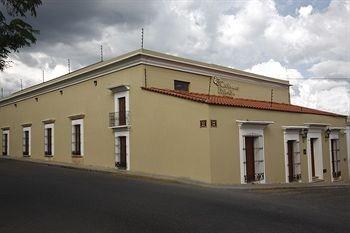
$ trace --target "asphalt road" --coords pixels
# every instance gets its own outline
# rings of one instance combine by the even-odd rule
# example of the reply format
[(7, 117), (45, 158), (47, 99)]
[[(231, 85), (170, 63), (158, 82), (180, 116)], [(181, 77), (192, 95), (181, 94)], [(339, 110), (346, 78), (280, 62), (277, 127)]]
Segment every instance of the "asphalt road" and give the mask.
[(64, 168), (24, 162), (0, 159), (0, 233), (15, 232), (58, 232), (62, 233), (69, 232), (99, 232), (252, 232), (350, 232), (350, 188), (331, 188), (306, 190), (280, 191), (221, 190), (136, 178), (125, 177), (120, 175)]

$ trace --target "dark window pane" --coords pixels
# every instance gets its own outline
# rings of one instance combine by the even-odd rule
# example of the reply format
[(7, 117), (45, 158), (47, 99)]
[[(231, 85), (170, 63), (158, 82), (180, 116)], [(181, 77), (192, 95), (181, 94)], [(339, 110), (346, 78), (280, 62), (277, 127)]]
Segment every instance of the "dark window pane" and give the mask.
[(191, 83), (177, 80), (174, 80), (174, 90), (185, 91), (189, 91), (189, 84)]

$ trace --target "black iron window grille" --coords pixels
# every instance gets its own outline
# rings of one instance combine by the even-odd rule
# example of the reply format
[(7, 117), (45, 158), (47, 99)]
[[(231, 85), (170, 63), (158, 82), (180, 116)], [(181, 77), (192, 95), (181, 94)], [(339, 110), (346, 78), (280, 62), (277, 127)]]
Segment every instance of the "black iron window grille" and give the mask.
[(109, 113), (109, 127), (127, 126), (130, 125), (130, 112), (128, 111), (124, 111), (126, 112), (113, 112)]
[(81, 155), (81, 125), (79, 124), (75, 124), (77, 125), (73, 125), (72, 138), (72, 155)]

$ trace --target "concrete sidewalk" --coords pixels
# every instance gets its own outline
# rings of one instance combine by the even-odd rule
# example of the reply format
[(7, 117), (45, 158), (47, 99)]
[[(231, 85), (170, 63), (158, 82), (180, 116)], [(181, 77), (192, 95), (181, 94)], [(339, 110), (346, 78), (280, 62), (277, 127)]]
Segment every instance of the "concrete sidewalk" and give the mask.
[(60, 162), (54, 161), (49, 161), (41, 160), (30, 158), (8, 157), (0, 157), (1, 159), (8, 160), (12, 160), (29, 162), (42, 164), (50, 166), (56, 166), (73, 169), (78, 169), (96, 172), (101, 172), (110, 173), (118, 175), (131, 177), (137, 179), (147, 179), (160, 182), (160, 181), (174, 183), (185, 184), (199, 186), (208, 188), (225, 189), (252, 190), (283, 190), (302, 189), (325, 188), (335, 188), (348, 187), (350, 186), (350, 182), (339, 181), (332, 183), (319, 182), (311, 183), (304, 183), (270, 184), (234, 184), (230, 185), (212, 184), (207, 183), (198, 181), (191, 180), (186, 178), (179, 178), (159, 175), (155, 175), (139, 172), (122, 170), (111, 168), (95, 166), (87, 165), (80, 165)]

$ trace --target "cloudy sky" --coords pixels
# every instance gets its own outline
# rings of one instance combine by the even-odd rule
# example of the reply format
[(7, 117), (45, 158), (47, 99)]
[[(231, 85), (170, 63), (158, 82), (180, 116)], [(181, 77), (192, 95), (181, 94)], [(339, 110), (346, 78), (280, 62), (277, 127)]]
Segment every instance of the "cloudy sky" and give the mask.
[(232, 67), (277, 78), (289, 80), (294, 85), (291, 89), (292, 103), (344, 114), (350, 114), (350, 2), (345, 0), (277, 0), (177, 1), (160, 0), (152, 1), (131, 0), (127, 1), (107, 0), (43, 0), (43, 4), (38, 10), (38, 17), (29, 21), (41, 31), (36, 44), (29, 48), (22, 49), (19, 53), (11, 55), (12, 66), (0, 74), (0, 86), (5, 88), (5, 94), (18, 90), (22, 78), (24, 88), (42, 81), (42, 69), (47, 80), (67, 73), (67, 57), (71, 60), (72, 71), (100, 60), (99, 45), (103, 45), (105, 58), (108, 59), (140, 47), (140, 37), (141, 27), (145, 28), (145, 48), (203, 61)]

